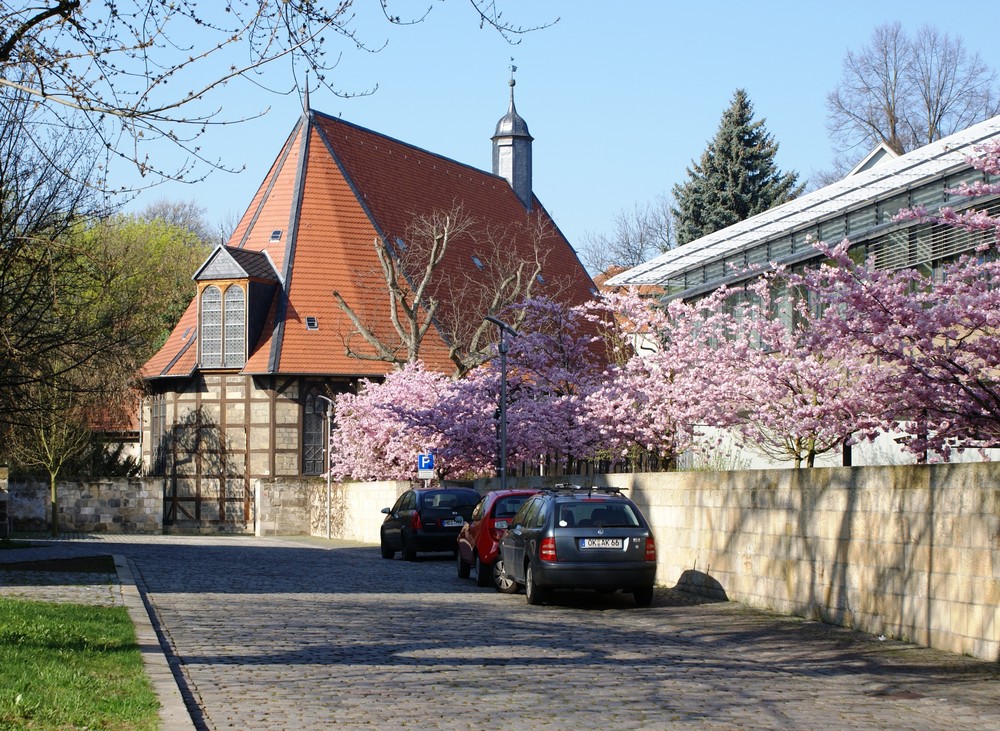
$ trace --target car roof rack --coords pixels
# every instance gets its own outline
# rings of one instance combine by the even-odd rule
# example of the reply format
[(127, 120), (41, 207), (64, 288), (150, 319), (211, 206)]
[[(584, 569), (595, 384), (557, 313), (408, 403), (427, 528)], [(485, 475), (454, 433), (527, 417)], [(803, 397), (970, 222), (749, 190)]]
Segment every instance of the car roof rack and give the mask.
[(608, 486), (591, 485), (587, 487), (571, 483), (560, 483), (554, 485), (546, 490), (553, 493), (572, 494), (577, 494), (585, 492), (589, 496), (596, 494), (602, 494), (619, 495), (624, 496), (623, 488)]

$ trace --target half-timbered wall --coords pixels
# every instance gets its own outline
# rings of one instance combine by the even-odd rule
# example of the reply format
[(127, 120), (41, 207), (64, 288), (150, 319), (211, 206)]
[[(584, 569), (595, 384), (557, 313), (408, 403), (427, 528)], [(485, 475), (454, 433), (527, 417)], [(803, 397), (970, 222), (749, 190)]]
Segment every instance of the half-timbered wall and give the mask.
[[(143, 463), (148, 474), (162, 471), (166, 486), (164, 524), (190, 522), (253, 525), (251, 480), (295, 479), (303, 475), (303, 399), (307, 389), (328, 393), (333, 389), (345, 391), (348, 381), (328, 382), (285, 376), (253, 376), (219, 372), (198, 374), (188, 379), (170, 380), (169, 387), (147, 397), (143, 406)], [(157, 465), (157, 449), (164, 456)]]

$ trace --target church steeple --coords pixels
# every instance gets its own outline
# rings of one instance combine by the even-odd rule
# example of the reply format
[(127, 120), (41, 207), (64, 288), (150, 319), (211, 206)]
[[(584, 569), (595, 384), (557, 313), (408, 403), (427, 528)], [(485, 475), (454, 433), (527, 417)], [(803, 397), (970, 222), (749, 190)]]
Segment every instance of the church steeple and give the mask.
[(516, 111), (514, 100), (515, 72), (517, 67), (511, 64), (510, 93), (510, 102), (507, 114), (498, 121), (495, 133), (492, 138), (493, 146), (492, 163), (493, 173), (506, 179), (526, 209), (530, 211), (532, 206), (532, 139), (525, 121)]

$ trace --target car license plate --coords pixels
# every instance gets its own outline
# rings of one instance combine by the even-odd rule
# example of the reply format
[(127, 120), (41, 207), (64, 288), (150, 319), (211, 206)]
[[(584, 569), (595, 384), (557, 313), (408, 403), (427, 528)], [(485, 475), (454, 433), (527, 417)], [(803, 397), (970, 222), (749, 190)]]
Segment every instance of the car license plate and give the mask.
[(442, 527), (455, 527), (462, 526), (464, 521), (460, 516), (453, 519), (446, 519), (441, 522)]
[(621, 538), (584, 538), (579, 540), (581, 549), (621, 549), (623, 544)]

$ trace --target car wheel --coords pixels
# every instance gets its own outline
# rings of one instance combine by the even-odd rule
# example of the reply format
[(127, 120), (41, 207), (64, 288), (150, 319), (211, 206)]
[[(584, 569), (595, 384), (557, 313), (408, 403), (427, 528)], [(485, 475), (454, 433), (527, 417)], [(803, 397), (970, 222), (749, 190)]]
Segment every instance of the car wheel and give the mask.
[(470, 577), (471, 565), (463, 560), (460, 551), (457, 556), (457, 576), (462, 579), (467, 579)]
[(635, 605), (639, 607), (647, 607), (651, 605), (654, 594), (654, 588), (651, 586), (633, 589), (633, 594)]
[(401, 535), (401, 552), (405, 560), (411, 562), (416, 560), (416, 551), (409, 546), (405, 535)]
[(506, 571), (502, 557), (498, 557), (494, 563), (491, 571), (493, 583), (498, 592), (508, 594), (516, 593), (518, 589), (518, 585)]
[(478, 587), (488, 587), (493, 581), (493, 571), (492, 566), (486, 564), (482, 561), (481, 557), (477, 555), (476, 558), (476, 582)]
[(387, 546), (383, 541), (381, 547), (381, 555), (383, 559), (393, 559), (395, 555), (395, 551)]
[(545, 597), (545, 592), (539, 587), (535, 581), (532, 567), (529, 562), (526, 568), (525, 577), (525, 590), (527, 603), (533, 605), (538, 605), (542, 603)]

